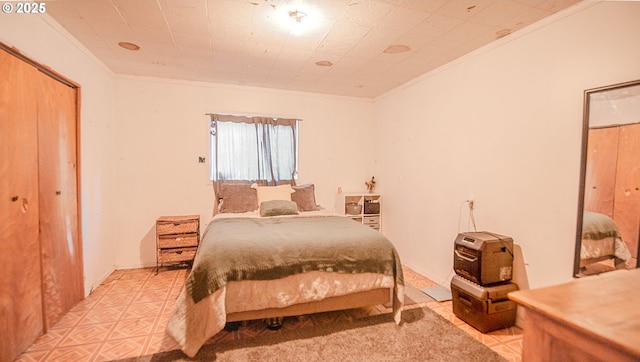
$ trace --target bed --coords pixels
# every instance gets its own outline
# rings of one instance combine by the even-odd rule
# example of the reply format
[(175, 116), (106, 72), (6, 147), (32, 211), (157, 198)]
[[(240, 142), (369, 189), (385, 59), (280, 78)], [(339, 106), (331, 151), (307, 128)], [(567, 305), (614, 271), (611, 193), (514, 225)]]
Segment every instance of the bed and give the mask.
[[(186, 355), (193, 357), (205, 342), (224, 328), (227, 322), (247, 320), (275, 318), (383, 304), (392, 305), (394, 321), (399, 324), (404, 298), (404, 282), (400, 260), (394, 246), (381, 234), (368, 227), (327, 211), (315, 204), (313, 185), (287, 189), (291, 186), (254, 187), (255, 192), (234, 185), (235, 190), (221, 188), (219, 210), (204, 232), (192, 268), (179, 295), (167, 325), (167, 331), (175, 340)], [(237, 200), (248, 195), (250, 200), (257, 192), (257, 201)], [(290, 194), (291, 200), (286, 200), (287, 195), (282, 193), (283, 188)], [(258, 211), (251, 210), (257, 203)]]
[(616, 269), (622, 269), (631, 267), (631, 254), (626, 244), (622, 239), (616, 223), (609, 216), (595, 212), (585, 211), (583, 218), (580, 267), (583, 268), (591, 264), (606, 260), (613, 259)]

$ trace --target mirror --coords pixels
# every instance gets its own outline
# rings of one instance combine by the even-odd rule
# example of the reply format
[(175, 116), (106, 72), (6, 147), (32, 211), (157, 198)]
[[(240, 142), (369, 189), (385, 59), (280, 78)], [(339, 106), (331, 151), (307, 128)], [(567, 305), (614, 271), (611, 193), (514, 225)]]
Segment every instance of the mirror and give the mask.
[(584, 109), (581, 174), (574, 267), (574, 277), (580, 277), (625, 268), (638, 268), (640, 225), (640, 80), (634, 81), (584, 91)]

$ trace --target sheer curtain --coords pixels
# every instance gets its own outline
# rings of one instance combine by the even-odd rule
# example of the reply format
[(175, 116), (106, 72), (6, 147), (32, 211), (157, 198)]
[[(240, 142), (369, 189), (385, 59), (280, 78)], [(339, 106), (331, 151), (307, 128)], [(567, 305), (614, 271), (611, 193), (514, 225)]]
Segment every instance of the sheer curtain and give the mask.
[(274, 185), (284, 183), (294, 183), (297, 176), (297, 128), (298, 120), (262, 117), (252, 117), (211, 114), (211, 178), (214, 183), (214, 188), (217, 192), (222, 181), (248, 181)]

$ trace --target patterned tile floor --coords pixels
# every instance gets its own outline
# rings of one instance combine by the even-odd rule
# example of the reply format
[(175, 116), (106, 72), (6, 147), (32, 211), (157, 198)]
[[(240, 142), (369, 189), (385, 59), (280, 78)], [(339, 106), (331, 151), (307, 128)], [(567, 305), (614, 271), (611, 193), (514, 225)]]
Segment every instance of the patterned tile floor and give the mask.
[[(163, 332), (172, 307), (187, 274), (186, 269), (163, 270), (155, 276), (155, 268), (116, 270), (84, 300), (79, 303), (52, 328), (42, 336), (19, 357), (17, 361), (105, 361), (177, 349), (175, 342)], [(428, 306), (466, 332), (511, 361), (521, 361), (522, 337), (521, 329), (514, 327), (482, 334), (453, 315), (451, 301), (439, 303), (431, 302), (419, 306)], [(337, 313), (328, 313), (287, 319), (283, 328), (292, 329), (323, 323), (330, 323), (338, 318), (357, 318), (368, 315), (388, 312), (390, 310), (380, 307), (354, 310)], [(221, 331), (207, 343), (244, 338), (270, 332), (262, 322), (245, 323), (236, 331)], [(437, 285), (428, 279), (405, 267), (405, 280), (417, 288), (423, 288)]]
[[(452, 301), (445, 302), (430, 302), (425, 304), (430, 308), (476, 339), (492, 349), (508, 360), (516, 362), (522, 361), (521, 357), (522, 351), (522, 329), (515, 326), (486, 333), (482, 333), (458, 318), (453, 313)], [(437, 284), (425, 277), (405, 267), (403, 267), (405, 281), (419, 289), (435, 286)]]

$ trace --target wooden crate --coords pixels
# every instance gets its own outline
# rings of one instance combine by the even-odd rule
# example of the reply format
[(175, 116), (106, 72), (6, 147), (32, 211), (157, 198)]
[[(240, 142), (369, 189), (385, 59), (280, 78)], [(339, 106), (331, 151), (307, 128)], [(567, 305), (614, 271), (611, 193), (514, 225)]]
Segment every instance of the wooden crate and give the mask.
[(200, 228), (199, 221), (199, 215), (187, 215), (183, 216), (162, 216), (156, 220), (156, 241), (157, 253), (156, 274), (160, 266), (188, 262), (193, 262), (199, 243), (199, 232)]

